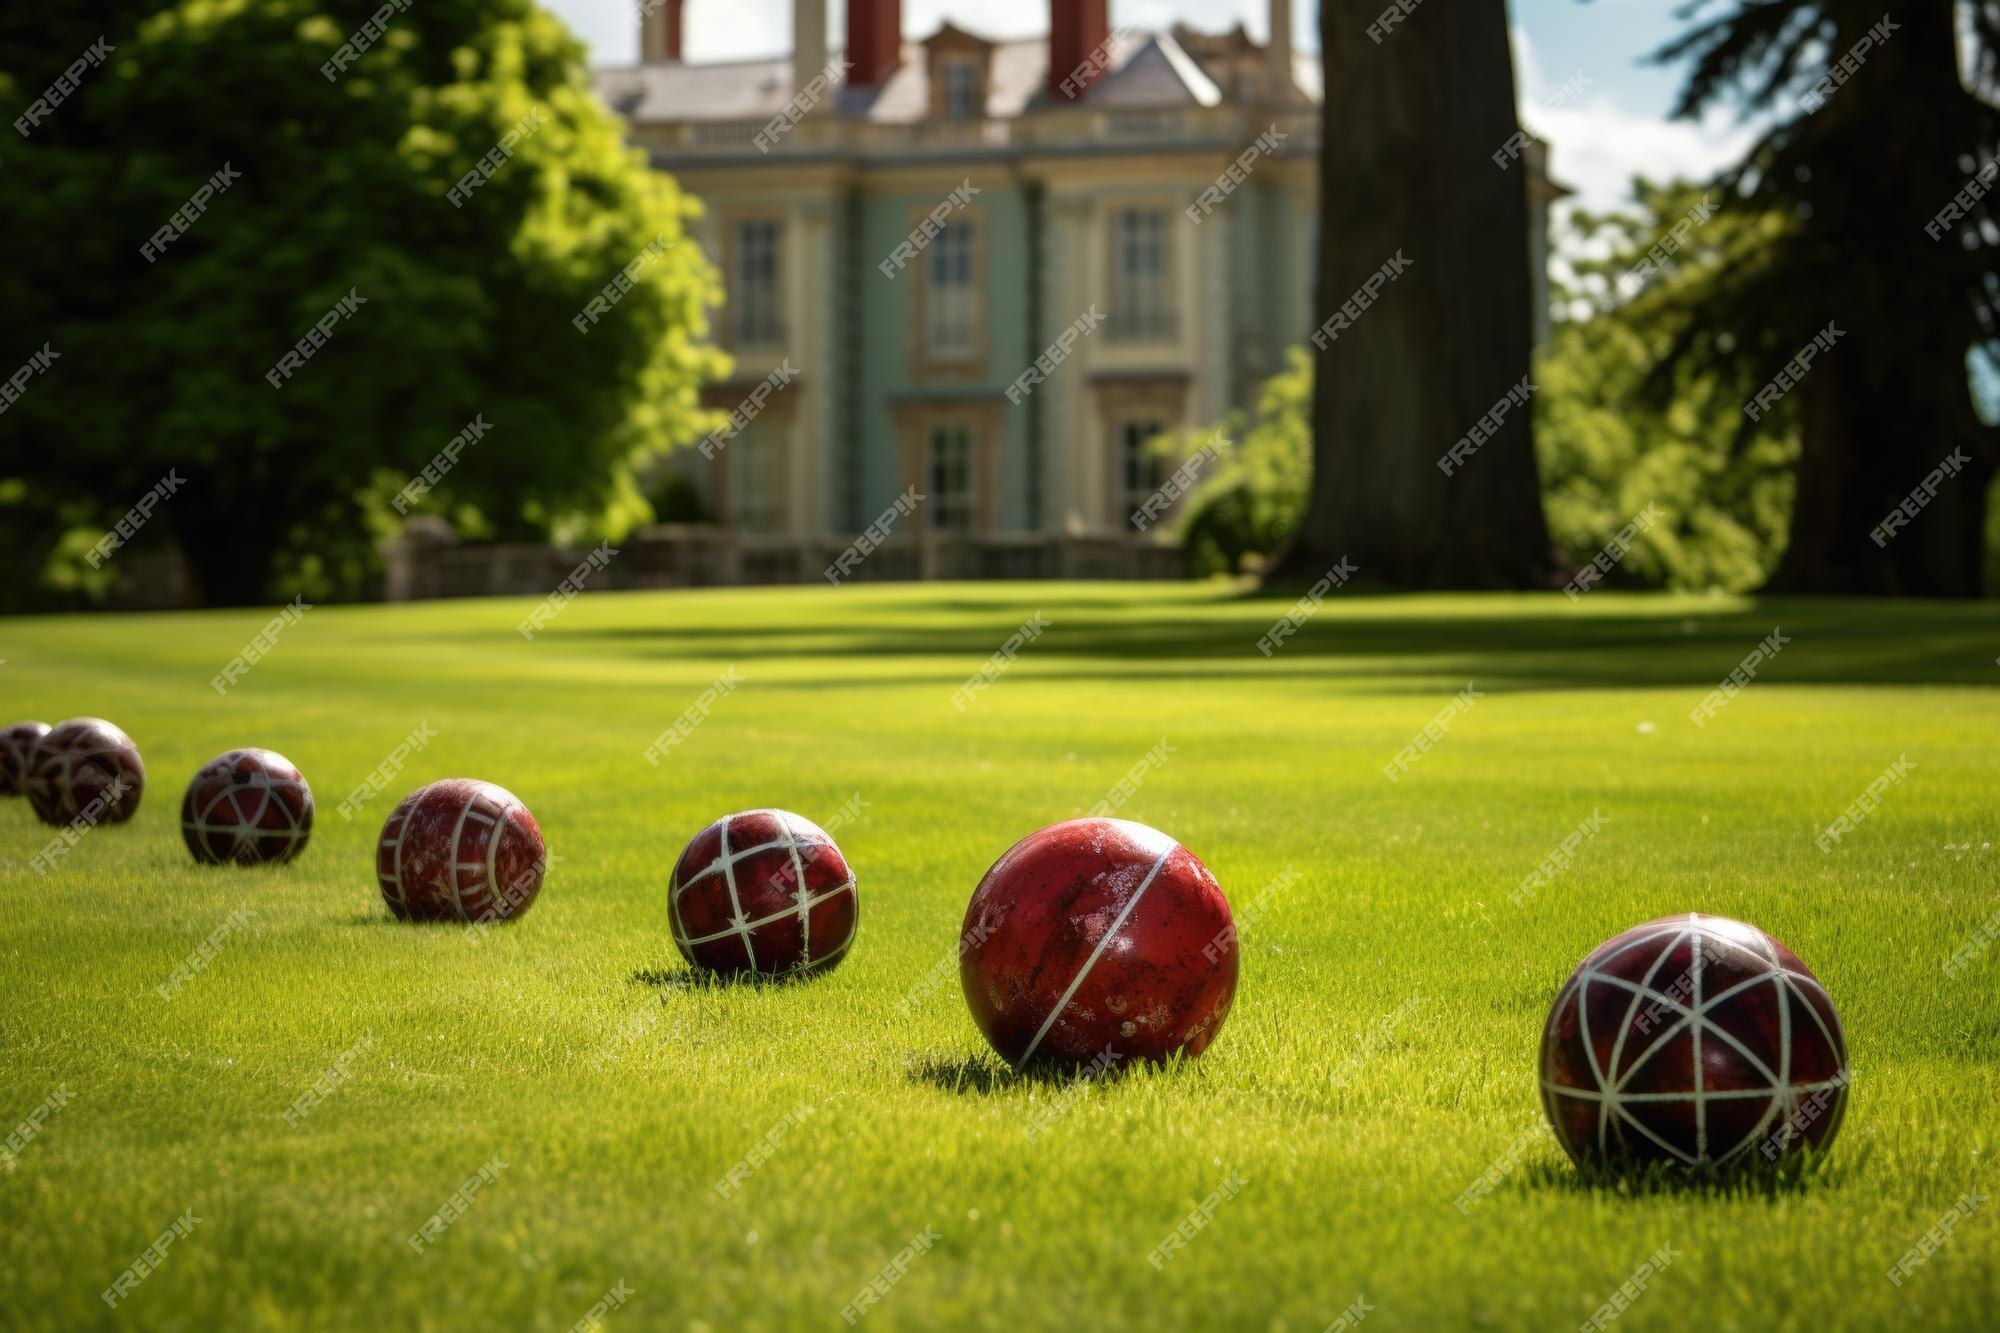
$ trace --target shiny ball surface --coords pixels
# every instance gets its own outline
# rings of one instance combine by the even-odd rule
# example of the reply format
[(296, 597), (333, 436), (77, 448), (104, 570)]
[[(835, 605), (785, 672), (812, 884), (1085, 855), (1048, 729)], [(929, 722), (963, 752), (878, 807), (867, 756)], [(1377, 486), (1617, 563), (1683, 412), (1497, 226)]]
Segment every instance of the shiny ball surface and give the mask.
[(195, 859), (202, 864), (282, 864), (303, 852), (313, 828), (314, 803), (311, 791), (301, 772), (282, 756), (265, 749), (247, 748), (228, 751), (205, 763), (190, 782), (182, 802), (181, 819), (184, 840)]
[(81, 819), (92, 826), (124, 822), (136, 812), (144, 792), (145, 770), (138, 749), (130, 737), (114, 724), (99, 718), (81, 717), (61, 722), (39, 738), (30, 755), (23, 787), (36, 814), (43, 822), (59, 826)]
[(1631, 928), (1596, 949), (1561, 988), (1545, 1028), (1540, 1058), (1543, 1107), (1566, 1152), (1580, 1165), (1668, 1163), (1690, 1168), (1774, 1162), (1809, 1145), (1821, 1151), (1832, 1142), (1844, 1114), (1849, 1076), (1843, 1028), (1830, 996), (1811, 970), (1785, 946), (1755, 927), (1736, 920), (1692, 913)]
[(846, 956), (858, 930), (858, 892), (854, 875), (832, 838), (813, 821), (784, 810), (766, 809), (732, 814), (714, 822), (692, 839), (675, 864), (669, 888), (669, 924), (678, 950), (692, 966), (721, 975), (802, 975), (830, 970)]
[(528, 807), (501, 786), (479, 780), (447, 778), (407, 794), (386, 819), (377, 846), (377, 872), (383, 898), (398, 920), (492, 924), (516, 919), (534, 903), (543, 883), (549, 858), (541, 832)]
[(1218, 884), (1197, 856), (1160, 831), (1126, 820), (1087, 818), (1052, 825), (1023, 839), (995, 863), (976, 888), (966, 912), (960, 944), (962, 985), (973, 1018), (996, 1051), (1018, 1070), (1032, 1061), (1103, 1066), (1129, 1059), (1161, 1061), (1178, 1051), (1197, 1056), (1213, 1042), (1229, 1011), (1239, 971), (1239, 949), (1230, 909)]
[(0, 795), (20, 795), (25, 793), (25, 778), (34, 746), (52, 729), (49, 724), (38, 721), (22, 721), (0, 728)]

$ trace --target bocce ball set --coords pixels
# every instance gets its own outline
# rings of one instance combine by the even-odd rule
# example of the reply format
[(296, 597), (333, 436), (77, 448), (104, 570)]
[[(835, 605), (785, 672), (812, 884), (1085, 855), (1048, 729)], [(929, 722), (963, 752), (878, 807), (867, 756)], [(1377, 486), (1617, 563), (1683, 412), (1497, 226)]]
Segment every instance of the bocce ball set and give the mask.
[[(1800, 958), (1752, 925), (1694, 913), (1640, 925), (1598, 947), (1560, 988), (1544, 1031), (1539, 1062), (1543, 1107), (1560, 1143), (1578, 1165), (1665, 1163), (1691, 1168), (1765, 1162), (1830, 1145), (1844, 1114), (1849, 1071), (1841, 1023), (1829, 994)], [(1240, 955), (1228, 901), (1202, 861), (1168, 835), (1129, 821), (1091, 817), (1059, 823), (1025, 837), (993, 864), (971, 896), (960, 944), (962, 986), (972, 1017), (994, 1049), (1018, 1070), (1035, 1061), (1077, 1068), (1104, 1060), (1197, 1056), (1215, 1040), (1233, 1000)], [(667, 893), (671, 936), (691, 967), (726, 976), (796, 977), (833, 968), (848, 954), (859, 924), (856, 877), (830, 835), (807, 818), (768, 808), (725, 816), (698, 833), (675, 863)], [(377, 844), (377, 878), (387, 907), (399, 920), (489, 923), (515, 919), (535, 902), (548, 862), (540, 827), (522, 802), (491, 782), (447, 778), (409, 793), (388, 816)], [(0, 730), (0, 794), (25, 794), (43, 822), (80, 828), (129, 821), (142, 798), (146, 772), (132, 738), (103, 719), (75, 718), (56, 726), (24, 721)], [(313, 798), (303, 774), (278, 753), (234, 749), (204, 764), (187, 787), (180, 820), (188, 850), (203, 865), (283, 864), (303, 852), (312, 830)]]

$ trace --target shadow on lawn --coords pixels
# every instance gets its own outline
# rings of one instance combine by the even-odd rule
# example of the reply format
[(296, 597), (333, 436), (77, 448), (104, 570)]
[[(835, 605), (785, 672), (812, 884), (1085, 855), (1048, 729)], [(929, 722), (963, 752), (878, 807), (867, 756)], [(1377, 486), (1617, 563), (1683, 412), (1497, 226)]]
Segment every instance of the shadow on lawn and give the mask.
[(910, 1080), (961, 1095), (990, 1095), (1026, 1087), (1065, 1088), (1082, 1084), (1116, 1083), (1128, 1075), (1136, 1062), (1111, 1063), (1097, 1073), (1054, 1062), (1037, 1061), (1018, 1072), (991, 1054), (955, 1055), (924, 1054), (911, 1061), (908, 1070)]
[(720, 974), (684, 967), (677, 970), (658, 968), (638, 969), (627, 980), (661, 991), (693, 992), (698, 991), (720, 992), (736, 990), (777, 990), (816, 983), (829, 972), (819, 971), (802, 974)]
[(1803, 1151), (1790, 1154), (1775, 1164), (1752, 1162), (1720, 1170), (1692, 1171), (1663, 1162), (1623, 1170), (1607, 1167), (1579, 1168), (1567, 1161), (1538, 1163), (1522, 1174), (1523, 1188), (1602, 1197), (1687, 1196), (1722, 1200), (1769, 1199), (1823, 1189), (1838, 1189), (1864, 1168), (1873, 1145), (1861, 1145), (1836, 1157)]
[[(1175, 662), (1201, 663), (1184, 674), (1206, 679), (1407, 675), (1464, 676), (1496, 690), (1684, 685), (1711, 688), (1776, 629), (1788, 642), (1759, 666), (1758, 680), (1797, 684), (2000, 683), (1993, 652), (2000, 641), (2000, 607), (1993, 604), (1797, 599), (1622, 606), (1606, 613), (1528, 598), (1494, 601), (1489, 614), (1427, 610), (1429, 598), (1409, 598), (1392, 607), (1372, 596), (1335, 594), (1268, 658), (1256, 645), (1293, 602), (1265, 596), (1191, 600), (1184, 608), (1147, 600), (1129, 605), (1068, 593), (1057, 583), (1044, 595), (974, 606), (949, 598), (909, 600), (890, 607), (864, 606), (837, 622), (715, 626), (624, 626), (563, 634), (572, 643), (599, 641), (648, 657), (718, 657), (755, 661), (812, 657), (961, 657), (983, 660), (1019, 619), (1040, 611), (1049, 626), (1032, 650), (1037, 680), (1105, 679), (1143, 662), (1148, 675), (1172, 675)], [(931, 615), (961, 615), (971, 609), (987, 613), (983, 623), (925, 624)], [(1078, 659), (1102, 659), (1102, 668), (1077, 669)], [(937, 679), (953, 677), (952, 663), (939, 665)]]

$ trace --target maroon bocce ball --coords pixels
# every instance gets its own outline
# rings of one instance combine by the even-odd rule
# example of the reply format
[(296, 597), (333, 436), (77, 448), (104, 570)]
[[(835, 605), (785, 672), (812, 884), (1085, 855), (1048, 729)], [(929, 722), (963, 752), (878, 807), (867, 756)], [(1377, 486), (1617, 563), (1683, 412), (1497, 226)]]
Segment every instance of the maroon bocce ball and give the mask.
[(198, 863), (277, 864), (292, 860), (304, 850), (312, 829), (314, 814), (313, 794), (299, 770), (282, 756), (265, 749), (247, 748), (228, 751), (205, 764), (191, 780), (183, 801), (181, 817), (185, 841)]
[(0, 795), (19, 795), (25, 792), (25, 778), (34, 746), (52, 729), (48, 724), (37, 721), (22, 721), (0, 729)]
[(33, 809), (44, 822), (62, 826), (85, 815), (92, 825), (127, 821), (137, 810), (144, 790), (145, 772), (137, 747), (128, 735), (107, 720), (86, 717), (70, 719), (53, 727), (37, 741), (31, 753), (24, 786)]
[(397, 919), (487, 923), (510, 920), (526, 912), (539, 893), (547, 867), (547, 853), (540, 829), (523, 802), (492, 782), (448, 778), (416, 790), (402, 799), (385, 822), (378, 845), (378, 876), (385, 901)]
[(1692, 914), (1653, 921), (1621, 934), (1593, 951), (1562, 988), (1546, 1026), (1540, 1055), (1544, 1108), (1562, 1144), (1577, 1164), (1618, 1165), (1663, 1161), (1691, 1167), (1770, 1163), (1807, 1145), (1823, 1151), (1834, 1138), (1844, 1111), (1849, 1074), (1842, 1025), (1829, 995), (1811, 971), (1782, 944), (1751, 925), (1726, 918)]
[(975, 1021), (1000, 1055), (1018, 1069), (1037, 1059), (1071, 1065), (1138, 1059), (1160, 1062), (1180, 1049), (1197, 1056), (1212, 1042), (1227, 1016), (1238, 977), (1239, 951), (1230, 909), (1216, 881), (1199, 859), (1168, 836), (1139, 823), (1094, 817), (1055, 824), (1020, 841), (989, 870), (970, 899), (961, 940), (963, 988)]
[(708, 826), (689, 843), (674, 867), (669, 894), (669, 920), (676, 946), (692, 966), (721, 974), (799, 975), (831, 969), (846, 955), (858, 929), (858, 895), (854, 875), (830, 836), (810, 820), (784, 810), (764, 809), (730, 815)]

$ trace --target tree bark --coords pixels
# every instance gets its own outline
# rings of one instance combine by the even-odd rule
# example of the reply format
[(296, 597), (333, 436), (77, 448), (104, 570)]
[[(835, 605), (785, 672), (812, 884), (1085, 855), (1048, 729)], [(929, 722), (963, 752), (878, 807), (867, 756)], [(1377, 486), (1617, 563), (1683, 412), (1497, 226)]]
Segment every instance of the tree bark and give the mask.
[[(1786, 593), (1974, 597), (1980, 594), (1988, 498), (1997, 458), (1993, 435), (1973, 411), (1965, 359), (1979, 335), (1954, 234), (1934, 240), (1925, 228), (1968, 178), (1954, 145), (1964, 137), (1948, 120), (1963, 106), (1952, 5), (1926, 5), (1891, 10), (1898, 29), (1871, 48), (1845, 85), (1814, 114), (1825, 166), (1810, 175), (1810, 204), (1791, 243), (1816, 260), (1825, 311), (1844, 334), (1798, 386), (1802, 447), (1788, 547), (1767, 590)], [(1855, 13), (1833, 40), (1834, 53), (1846, 52), (1882, 16)], [(1895, 530), (1881, 530), (1909, 502)]]
[[(270, 523), (249, 515), (233, 515), (190, 504), (174, 511), (174, 536), (196, 580), (202, 605), (211, 608), (261, 605), (268, 600), (269, 574), (279, 546), (278, 533)], [(170, 507), (179, 502), (179, 497), (167, 502)]]
[(1891, 596), (1978, 597), (1982, 590), (1987, 505), (1994, 472), (1986, 447), (1990, 431), (1980, 426), (1970, 408), (1962, 363), (1945, 359), (1914, 365), (1903, 349), (1860, 335), (1842, 342), (1799, 388), (1802, 444), (1788, 547), (1766, 590), (1771, 592)]
[[(1364, 580), (1418, 588), (1546, 587), (1551, 574), (1551, 549), (1541, 507), (1528, 403), (1506, 404), (1503, 422), (1448, 473), (1439, 461), (1529, 378), (1533, 322), (1527, 200), (1505, 8), (1499, 0), (1434, 0), (1385, 31), (1380, 4), (1327, 0), (1320, 9), (1324, 71), (1318, 313), (1324, 322), (1315, 338), (1314, 476), (1301, 526), (1274, 571), (1277, 579), (1313, 578), (1345, 556)], [(1383, 282), (1377, 276), (1400, 261), (1409, 267)]]

